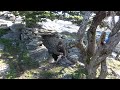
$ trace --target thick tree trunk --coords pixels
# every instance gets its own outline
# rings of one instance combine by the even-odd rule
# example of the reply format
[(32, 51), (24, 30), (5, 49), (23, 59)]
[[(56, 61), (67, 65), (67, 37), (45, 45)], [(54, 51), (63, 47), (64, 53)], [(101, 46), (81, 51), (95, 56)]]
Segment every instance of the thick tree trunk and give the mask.
[(94, 17), (91, 25), (89, 29), (88, 28), (87, 38), (88, 36), (88, 41), (87, 54), (86, 63), (85, 64), (87, 65), (85, 66), (90, 68), (88, 68), (87, 67), (88, 75), (87, 78), (92, 79), (96, 78), (96, 72), (99, 65), (98, 63), (98, 65), (94, 65), (93, 61), (94, 63), (94, 61), (97, 57), (99, 53), (97, 52), (95, 51), (97, 51), (96, 48), (96, 36), (95, 38), (96, 34), (96, 31), (97, 27), (102, 21), (106, 16), (106, 12), (104, 11), (101, 11), (97, 12), (95, 17)]
[[(110, 12), (107, 12), (107, 15), (105, 11), (98, 11), (93, 19), (92, 23), (89, 29), (88, 30), (87, 36), (88, 38), (88, 43), (87, 50), (84, 46), (83, 41), (83, 34), (85, 34), (85, 31), (86, 27), (84, 26), (87, 25), (87, 21), (81, 24), (85, 24), (85, 25), (81, 25), (81, 26), (78, 32), (79, 38), (79, 44), (78, 42), (77, 47), (81, 50), (83, 55), (84, 55), (85, 65), (88, 75), (87, 76), (88, 79), (93, 79), (97, 78), (96, 75), (97, 68), (98, 68), (101, 63), (101, 70), (100, 74), (98, 78), (101, 79), (102, 79), (106, 78), (107, 74), (107, 70), (106, 59), (112, 52), (116, 45), (119, 43), (120, 39), (120, 31), (119, 33), (120, 27), (120, 20), (118, 21), (112, 29), (111, 34), (109, 36), (109, 41), (106, 43), (104, 43), (106, 33), (104, 31), (102, 34), (100, 38), (100, 40), (96, 45), (96, 36), (95, 38), (97, 26), (100, 24), (105, 17), (110, 15)], [(90, 14), (91, 13), (87, 14), (86, 14), (87, 16), (88, 14), (87, 19), (90, 19), (88, 18)], [(119, 12), (116, 13), (119, 14)], [(83, 29), (84, 31), (82, 31)]]
[[(107, 69), (106, 60), (103, 60), (101, 63), (101, 70), (100, 74), (98, 78), (101, 79), (105, 79), (108, 73)], [(106, 59), (106, 58), (105, 57), (105, 59)]]
[(99, 79), (103, 79), (106, 78), (107, 74), (107, 70), (106, 59), (112, 52), (118, 43), (119, 43), (120, 39), (120, 31), (119, 33), (120, 27), (120, 19), (116, 24), (114, 28), (113, 28), (110, 36), (109, 37), (110, 39), (108, 43), (107, 42), (103, 48), (101, 45), (101, 49), (100, 52), (101, 50), (101, 55), (98, 56), (100, 57), (95, 60), (93, 61), (95, 62), (93, 62), (95, 66), (100, 64), (101, 62), (101, 70), (100, 74)]

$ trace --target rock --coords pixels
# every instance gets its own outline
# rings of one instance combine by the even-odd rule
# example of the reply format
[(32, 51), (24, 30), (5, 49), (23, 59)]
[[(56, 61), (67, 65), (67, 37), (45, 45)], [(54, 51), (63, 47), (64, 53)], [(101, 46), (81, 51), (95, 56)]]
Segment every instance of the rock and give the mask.
[(14, 32), (18, 32), (18, 30), (21, 30), (25, 28), (25, 25), (20, 23), (15, 23), (17, 24), (12, 24), (14, 25), (10, 26), (10, 29)]
[(4, 12), (0, 13), (2, 14), (0, 17), (2, 19), (6, 20), (15, 21), (15, 17), (16, 19), (15, 15), (8, 11), (9, 12)]
[(54, 63), (55, 62), (54, 58), (50, 55), (48, 59), (49, 63)]
[(40, 29), (38, 31), (40, 36), (41, 35), (56, 35), (57, 33), (57, 31), (53, 29), (54, 30), (44, 29)]
[(75, 63), (79, 60), (79, 57), (76, 55), (71, 55), (69, 58), (71, 59), (69, 60)]
[(9, 27), (14, 24), (10, 21), (5, 20), (1, 19), (0, 20), (0, 26), (3, 25), (8, 25), (5, 27)]
[(10, 28), (6, 25), (8, 24), (1, 24), (0, 27), (0, 29), (8, 29)]
[(72, 62), (67, 59), (67, 58), (60, 55), (59, 57), (58, 55), (57, 63), (64, 66), (69, 66), (73, 64)]
[(44, 44), (43, 43), (42, 41), (38, 41), (37, 39), (33, 39), (28, 45), (37, 46)]
[(23, 20), (21, 16), (16, 16), (15, 22), (13, 23), (22, 23), (22, 19)]
[(75, 47), (72, 48), (67, 51), (69, 52), (67, 56), (69, 60), (75, 63), (78, 61), (79, 61), (80, 53), (79, 49)]
[(114, 52), (113, 51), (111, 55), (113, 59), (114, 58), (117, 56), (117, 53)]
[(64, 74), (61, 79), (72, 79), (72, 75), (68, 74)]
[(15, 21), (16, 18), (15, 15), (11, 14), (8, 16), (10, 21)]
[(15, 32), (9, 31), (9, 32), (1, 37), (2, 38), (12, 40), (20, 40), (20, 32)]
[(40, 62), (48, 59), (49, 57), (48, 49), (43, 45), (41, 46), (37, 49), (33, 50), (29, 50), (30, 57), (34, 60), (39, 61)]

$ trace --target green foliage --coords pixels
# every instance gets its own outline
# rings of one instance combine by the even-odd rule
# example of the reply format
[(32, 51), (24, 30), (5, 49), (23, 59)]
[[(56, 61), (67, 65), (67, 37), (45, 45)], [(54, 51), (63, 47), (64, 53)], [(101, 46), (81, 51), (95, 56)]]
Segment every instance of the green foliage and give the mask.
[(8, 79), (12, 79), (16, 77), (17, 75), (15, 74), (17, 74), (15, 70), (16, 69), (12, 69), (7, 73), (6, 78)]
[(48, 79), (52, 78), (55, 74), (53, 72), (47, 71), (42, 71), (41, 73), (40, 71), (40, 76), (43, 76), (44, 79)]
[(5, 46), (8, 45), (6, 46), (11, 45), (10, 42), (11, 44), (11, 40), (1, 38), (0, 41), (0, 43), (4, 44)]
[(5, 34), (10, 30), (7, 29), (0, 29), (0, 37)]
[(75, 71), (72, 75), (73, 78), (76, 79), (84, 79), (85, 78), (87, 73), (86, 72), (84, 68), (79, 68), (79, 69)]

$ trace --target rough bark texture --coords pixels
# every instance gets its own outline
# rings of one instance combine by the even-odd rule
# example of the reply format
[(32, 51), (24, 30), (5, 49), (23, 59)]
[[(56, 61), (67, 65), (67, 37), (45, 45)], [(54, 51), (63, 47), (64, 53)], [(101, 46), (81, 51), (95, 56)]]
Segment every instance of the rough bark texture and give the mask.
[(98, 78), (101, 79), (105, 79), (108, 73), (107, 69), (106, 60), (103, 60), (101, 63), (101, 70), (100, 74)]
[(83, 21), (82, 21), (79, 29), (77, 35), (78, 33), (78, 43), (76, 45), (80, 50), (83, 56), (83, 61), (86, 61), (84, 60), (86, 57), (86, 47), (84, 43), (83, 44), (83, 40), (85, 33), (89, 20), (90, 17), (92, 12), (88, 11), (83, 12), (85, 13), (83, 17)]
[(120, 39), (120, 31), (119, 33), (120, 27), (120, 19), (116, 24), (112, 30), (111, 35), (109, 37), (110, 39), (108, 43), (104, 44), (104, 45), (99, 47), (100, 49), (101, 50), (95, 52), (100, 52), (99, 55), (99, 57), (98, 56), (97, 54), (96, 57), (98, 57), (97, 59), (93, 59), (93, 62), (92, 62), (94, 66), (99, 66), (97, 65), (101, 64), (101, 69), (100, 76), (97, 78), (102, 79), (106, 78), (107, 74), (107, 70), (106, 59), (108, 56), (109, 55), (110, 55), (118, 43), (119, 43)]
[[(94, 17), (91, 25), (89, 29), (88, 30), (87, 36), (88, 40), (88, 42), (87, 51), (84, 47), (83, 42), (82, 44), (83, 34), (85, 33), (85, 29), (86, 27), (84, 25), (80, 27), (79, 32), (78, 30), (79, 38), (79, 43), (77, 45), (83, 53), (85, 57), (84, 58), (85, 62), (85, 66), (88, 73), (87, 78), (90, 79), (95, 79), (96, 77), (96, 73), (97, 69), (101, 63), (101, 70), (100, 74), (98, 78), (101, 79), (102, 79), (106, 78), (107, 72), (106, 58), (111, 54), (117, 44), (119, 43), (120, 39), (120, 31), (119, 33), (120, 27), (120, 20), (116, 23), (112, 29), (112, 31), (110, 35), (109, 36), (109, 41), (106, 43), (104, 43), (106, 33), (104, 31), (102, 34), (100, 38), (100, 40), (96, 45), (96, 36), (95, 38), (97, 26), (100, 24), (105, 17), (110, 15), (110, 12), (102, 11), (97, 11), (95, 17)], [(118, 12), (116, 12), (116, 15), (120, 15), (120, 13)], [(84, 22), (83, 24), (87, 24), (87, 21), (86, 23)], [(82, 31), (83, 29), (84, 31)]]
[(99, 25), (106, 16), (106, 12), (104, 11), (99, 11), (93, 19), (93, 21), (89, 29), (88, 30), (87, 36), (88, 38), (88, 42), (87, 53), (87, 57), (88, 55), (90, 59), (94, 54), (96, 50), (95, 49), (96, 45), (95, 47), (96, 43), (96, 36), (95, 38), (97, 26)]

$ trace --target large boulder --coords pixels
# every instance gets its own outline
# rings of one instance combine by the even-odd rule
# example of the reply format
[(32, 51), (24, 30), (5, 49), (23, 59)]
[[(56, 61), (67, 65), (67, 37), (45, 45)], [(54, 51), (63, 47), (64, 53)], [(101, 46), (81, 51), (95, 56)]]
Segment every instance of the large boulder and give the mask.
[(69, 60), (75, 63), (80, 60), (79, 56), (80, 58), (80, 50), (78, 48), (74, 47), (72, 49), (71, 47), (68, 51), (68, 55), (67, 55)]
[(69, 66), (73, 64), (72, 62), (65, 57), (64, 57), (60, 55), (59, 57), (58, 55), (58, 59), (57, 63), (61, 65), (67, 67), (65, 66)]
[(20, 32), (15, 32), (9, 31), (8, 33), (3, 35), (1, 38), (12, 40), (20, 40)]
[(33, 41), (29, 42), (30, 43), (26, 45), (28, 50), (34, 50), (38, 48), (40, 48), (40, 46), (44, 43), (41, 41), (36, 40), (38, 39), (33, 39)]
[(48, 59), (49, 57), (48, 49), (43, 45), (38, 48), (34, 50), (29, 50), (30, 57), (34, 60), (39, 61), (40, 62)]
[(21, 30), (25, 28), (25, 25), (20, 23), (15, 23), (17, 24), (12, 24), (14, 25), (10, 26), (11, 31), (16, 32), (19, 30)]

